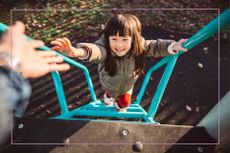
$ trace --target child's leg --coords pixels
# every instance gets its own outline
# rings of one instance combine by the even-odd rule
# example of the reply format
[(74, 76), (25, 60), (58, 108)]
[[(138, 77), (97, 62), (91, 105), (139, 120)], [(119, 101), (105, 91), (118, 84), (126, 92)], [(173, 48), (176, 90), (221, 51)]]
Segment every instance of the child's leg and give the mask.
[(116, 100), (115, 98), (111, 97), (107, 91), (106, 90), (103, 96), (105, 105), (110, 106), (114, 104)]
[(133, 88), (128, 91), (123, 95), (118, 98), (118, 102), (117, 103), (119, 108), (126, 108), (131, 104), (131, 100)]

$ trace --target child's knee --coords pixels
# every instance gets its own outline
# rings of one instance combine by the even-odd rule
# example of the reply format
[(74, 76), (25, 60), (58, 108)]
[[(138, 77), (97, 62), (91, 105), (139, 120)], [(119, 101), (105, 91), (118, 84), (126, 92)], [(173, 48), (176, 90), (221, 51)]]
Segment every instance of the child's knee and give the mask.
[(129, 106), (131, 102), (131, 94), (127, 93), (125, 93), (125, 94), (119, 97), (118, 101), (118, 105), (120, 108), (124, 108)]

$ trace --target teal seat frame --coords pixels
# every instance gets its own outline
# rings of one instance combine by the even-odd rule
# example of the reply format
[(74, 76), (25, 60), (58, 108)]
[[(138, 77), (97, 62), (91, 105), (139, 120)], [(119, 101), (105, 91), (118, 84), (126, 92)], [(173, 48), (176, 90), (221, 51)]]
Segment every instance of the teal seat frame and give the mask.
[[(182, 53), (181, 51), (175, 55), (171, 56), (167, 56), (162, 59), (156, 64), (149, 69), (145, 77), (141, 88), (135, 101), (128, 107), (127, 112), (119, 112), (114, 109), (114, 106), (106, 106), (102, 101), (98, 99), (95, 93), (92, 81), (88, 70), (85, 66), (80, 63), (73, 60), (57, 52), (55, 53), (59, 56), (63, 57), (64, 61), (76, 67), (81, 69), (85, 76), (91, 97), (91, 102), (83, 106), (74, 109), (70, 111), (67, 103), (59, 72), (52, 72), (52, 76), (56, 90), (57, 95), (61, 110), (61, 115), (52, 118), (58, 119), (75, 120), (96, 120), (91, 118), (81, 118), (84, 116), (91, 117), (96, 117), (126, 118), (132, 118), (142, 120), (138, 123), (157, 123), (154, 119), (155, 116), (163, 95), (175, 65), (178, 58)], [(221, 14), (221, 15), (217, 17), (187, 40), (182, 46), (189, 50), (198, 44), (207, 39), (211, 36), (218, 32), (218, 31), (230, 23), (230, 9), (228, 9)], [(165, 65), (165, 69), (162, 76), (155, 93), (153, 97), (148, 111), (144, 110), (140, 104), (150, 79), (152, 73), (164, 65)], [(0, 22), (0, 32), (4, 32), (8, 27)], [(50, 50), (50, 48), (44, 46), (38, 49), (42, 50)], [(107, 119), (105, 121), (116, 121)]]

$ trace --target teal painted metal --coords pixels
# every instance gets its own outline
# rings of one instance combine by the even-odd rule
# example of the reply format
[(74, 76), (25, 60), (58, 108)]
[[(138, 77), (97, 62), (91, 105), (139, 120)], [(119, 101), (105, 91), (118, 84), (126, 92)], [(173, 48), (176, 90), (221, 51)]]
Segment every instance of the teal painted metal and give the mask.
[(158, 107), (162, 98), (163, 94), (165, 90), (171, 75), (174, 67), (176, 63), (178, 56), (179, 55), (174, 55), (176, 56), (172, 56), (167, 65), (164, 72), (162, 77), (158, 86), (155, 94), (151, 103), (148, 113), (147, 117), (149, 117), (154, 118)]
[[(79, 108), (77, 108), (71, 111), (68, 110), (67, 104), (59, 73), (57, 72), (53, 72), (52, 75), (55, 85), (59, 102), (63, 113), (55, 118), (60, 119), (67, 119), (71, 120), (78, 116), (83, 116), (106, 117), (131, 118), (143, 119), (147, 123), (155, 123), (154, 118), (158, 107), (169, 80), (178, 57), (183, 53), (181, 52), (172, 56), (168, 56), (164, 58), (152, 67), (147, 73), (144, 80), (141, 88), (138, 94), (136, 101), (132, 104), (130, 106), (127, 110), (127, 112), (118, 112), (114, 110), (114, 106), (105, 106), (104, 103), (97, 99), (94, 91), (92, 82), (90, 78), (89, 72), (85, 66), (57, 52), (57, 55), (63, 57), (64, 61), (78, 68), (82, 69), (87, 81), (92, 99), (92, 102)], [(183, 45), (184, 48), (190, 49), (208, 38), (216, 33), (219, 29), (229, 24), (230, 20), (229, 21), (230, 15), (230, 9), (228, 9), (219, 16), (217, 17), (207, 25), (199, 31), (186, 41)], [(151, 103), (148, 113), (139, 105), (141, 101), (149, 81), (152, 74), (155, 70), (165, 65), (167, 65), (164, 72)], [(5, 31), (7, 27), (0, 23), (0, 30)], [(50, 50), (48, 47), (44, 46), (40, 50)]]
[[(52, 76), (54, 83), (58, 99), (59, 105), (60, 103), (61, 113), (64, 114), (65, 114), (69, 112), (66, 99), (63, 88), (61, 81), (60, 74), (57, 72), (52, 72)], [(88, 69), (83, 65), (82, 64), (75, 61), (57, 52), (56, 53), (57, 55), (62, 57), (64, 60), (66, 62), (76, 67), (81, 69), (83, 72), (86, 78), (87, 83), (89, 87), (90, 94), (93, 102), (98, 100), (97, 99), (96, 94), (95, 94), (93, 86)], [(51, 50), (50, 48), (46, 46), (43, 46), (38, 49), (46, 51)], [(27, 39), (31, 40), (30, 38)]]
[(198, 126), (205, 127), (205, 128), (209, 134), (211, 136), (215, 139), (220, 142), (228, 142), (228, 141), (230, 137), (229, 129), (230, 127), (229, 121), (230, 113), (229, 109), (230, 107), (230, 89), (224, 96), (205, 116), (197, 125)]
[(146, 75), (142, 84), (141, 90), (139, 91), (139, 95), (138, 93), (137, 100), (133, 103), (137, 104), (141, 104), (140, 103), (142, 99), (147, 86), (153, 72), (161, 67), (166, 64), (167, 64), (171, 57), (169, 56), (168, 56), (164, 58), (157, 63), (153, 66), (150, 68), (146, 74)]
[[(226, 26), (230, 24), (230, 8), (229, 8), (223, 12), (220, 16), (218, 16), (209, 23), (196, 33), (187, 40), (183, 45), (184, 48), (190, 49), (207, 39), (213, 35)], [(182, 53), (181, 51), (180, 55)]]

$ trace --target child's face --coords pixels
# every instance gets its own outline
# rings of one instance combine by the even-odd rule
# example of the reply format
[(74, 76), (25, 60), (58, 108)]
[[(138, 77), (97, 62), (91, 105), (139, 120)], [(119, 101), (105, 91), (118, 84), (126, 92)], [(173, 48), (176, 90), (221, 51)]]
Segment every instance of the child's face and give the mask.
[(118, 34), (115, 36), (109, 36), (109, 44), (111, 49), (117, 56), (121, 57), (127, 54), (129, 51), (131, 47), (132, 37), (130, 36), (119, 36)]

